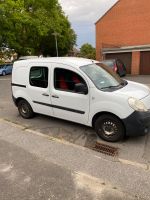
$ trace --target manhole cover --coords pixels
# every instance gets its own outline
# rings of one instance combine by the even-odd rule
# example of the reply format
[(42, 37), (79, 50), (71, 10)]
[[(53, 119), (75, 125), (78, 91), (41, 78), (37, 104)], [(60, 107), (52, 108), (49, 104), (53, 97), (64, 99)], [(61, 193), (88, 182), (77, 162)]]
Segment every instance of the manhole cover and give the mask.
[(113, 147), (108, 145), (96, 142), (95, 146), (92, 148), (94, 150), (102, 153), (110, 156), (118, 156), (118, 148)]

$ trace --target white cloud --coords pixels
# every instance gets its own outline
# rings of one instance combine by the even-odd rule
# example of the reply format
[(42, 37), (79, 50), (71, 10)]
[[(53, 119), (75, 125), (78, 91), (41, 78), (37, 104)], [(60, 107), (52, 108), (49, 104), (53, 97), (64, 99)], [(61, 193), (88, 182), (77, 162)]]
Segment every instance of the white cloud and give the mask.
[(114, 4), (119, 0), (59, 0), (60, 5), (61, 5), (63, 10), (68, 17), (70, 22), (71, 22), (72, 26), (77, 34), (78, 38), (77, 43), (80, 47), (82, 44), (87, 42), (93, 44), (91, 45), (95, 45), (95, 27), (94, 25), (97, 20), (110, 8), (111, 8), (113, 4)]
[(68, 16), (70, 21), (73, 22), (90, 22), (95, 23), (101, 15), (103, 15), (106, 11), (107, 10), (116, 2), (118, 1), (116, 0), (79, 0), (59, 0), (60, 3), (64, 11)]

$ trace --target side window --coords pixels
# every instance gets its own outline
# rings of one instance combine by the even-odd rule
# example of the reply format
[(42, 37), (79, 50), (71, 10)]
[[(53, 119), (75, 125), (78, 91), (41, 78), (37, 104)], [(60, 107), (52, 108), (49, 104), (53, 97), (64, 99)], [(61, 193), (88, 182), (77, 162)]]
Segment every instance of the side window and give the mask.
[(31, 67), (30, 71), (29, 80), (31, 86), (39, 87), (43, 88), (47, 88), (48, 86), (48, 68), (46, 67)]
[(60, 90), (71, 92), (75, 92), (75, 84), (80, 83), (82, 83), (86, 85), (86, 84), (82, 77), (80, 76), (76, 73), (72, 71), (66, 69), (56, 68), (55, 67), (54, 74), (54, 85), (55, 89)]

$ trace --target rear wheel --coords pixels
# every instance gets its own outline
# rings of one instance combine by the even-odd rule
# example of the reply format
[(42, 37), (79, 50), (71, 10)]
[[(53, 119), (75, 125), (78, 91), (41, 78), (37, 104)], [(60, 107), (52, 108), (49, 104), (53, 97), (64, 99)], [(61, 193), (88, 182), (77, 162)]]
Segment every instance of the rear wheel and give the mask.
[(110, 142), (115, 142), (119, 141), (123, 139), (125, 135), (125, 131), (124, 127), (122, 123), (118, 118), (114, 116), (109, 114), (104, 114), (106, 115), (103, 115), (99, 117), (98, 118), (95, 123), (95, 129), (97, 133), (98, 136), (104, 140)]
[(18, 104), (18, 110), (21, 116), (26, 119), (32, 118), (34, 115), (34, 113), (29, 103), (25, 100), (20, 100)]

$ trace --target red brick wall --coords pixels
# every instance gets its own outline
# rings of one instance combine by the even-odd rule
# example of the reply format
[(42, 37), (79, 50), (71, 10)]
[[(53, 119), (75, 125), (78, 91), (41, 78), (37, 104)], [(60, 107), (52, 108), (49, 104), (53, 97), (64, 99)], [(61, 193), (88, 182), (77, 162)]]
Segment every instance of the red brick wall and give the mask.
[(129, 46), (150, 44), (150, 0), (120, 0), (109, 12), (96, 23), (96, 57), (98, 60), (101, 59), (101, 54), (100, 54), (102, 46), (104, 46), (104, 44), (115, 46)]

